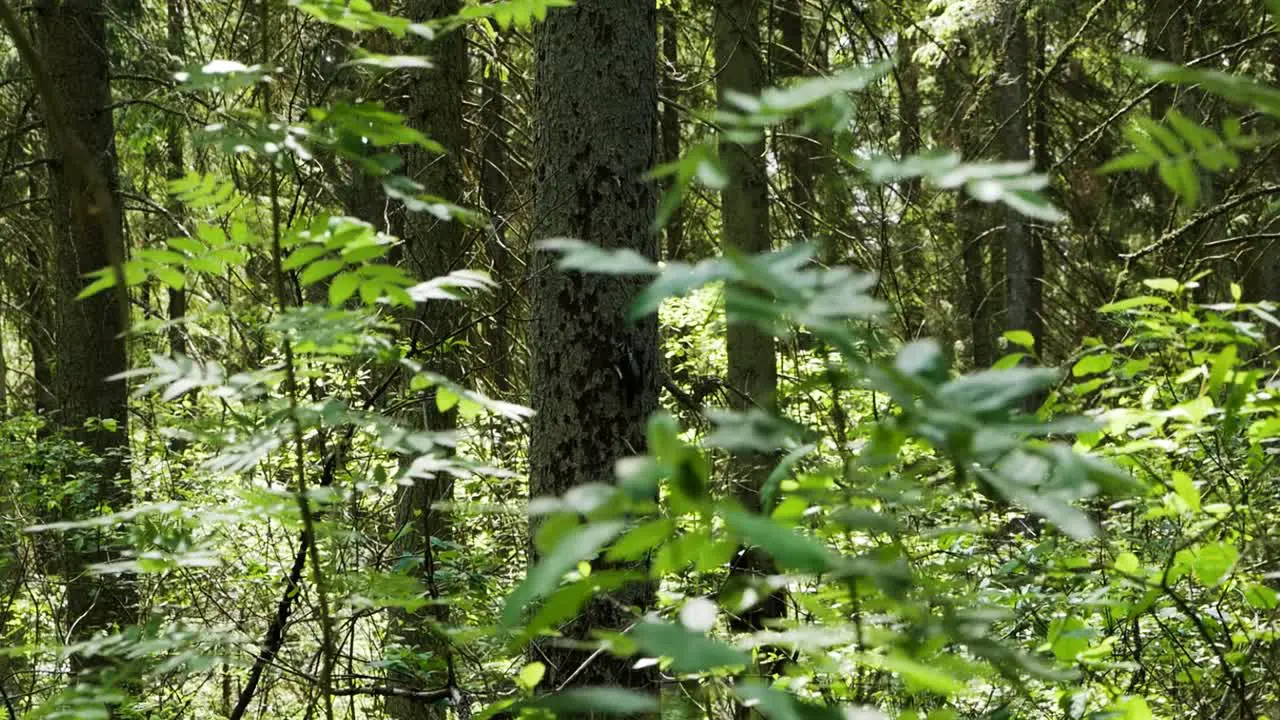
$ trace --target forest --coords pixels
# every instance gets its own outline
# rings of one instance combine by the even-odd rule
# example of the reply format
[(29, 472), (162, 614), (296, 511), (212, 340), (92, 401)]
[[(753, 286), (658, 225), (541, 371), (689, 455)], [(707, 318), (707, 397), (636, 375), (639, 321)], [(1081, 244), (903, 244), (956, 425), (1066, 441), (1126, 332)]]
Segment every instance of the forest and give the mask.
[(550, 720), (557, 717), (741, 720), (1280, 720), (1280, 240), (1280, 0), (30, 0), (0, 0), (0, 585), (0, 719)]

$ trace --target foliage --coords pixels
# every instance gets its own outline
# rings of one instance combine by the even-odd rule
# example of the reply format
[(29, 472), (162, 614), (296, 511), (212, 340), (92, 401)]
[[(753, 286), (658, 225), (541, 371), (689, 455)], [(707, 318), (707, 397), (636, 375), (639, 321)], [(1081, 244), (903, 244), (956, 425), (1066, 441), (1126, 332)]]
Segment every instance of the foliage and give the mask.
[[(121, 290), (134, 304), (131, 356), (150, 360), (109, 380), (130, 384), (131, 435), (116, 455), (128, 458), (131, 501), (119, 504), (100, 491), (114, 464), (78, 431), (111, 429), (109, 419), (63, 428), (44, 394), (43, 307), (0, 312), (0, 359), (29, 356), (0, 371), (7, 409), (0, 431), (0, 692), (13, 717), (240, 717), (252, 702), (263, 717), (384, 717), (398, 698), (476, 718), (599, 715), (725, 716), (747, 710), (770, 719), (1262, 717), (1280, 704), (1274, 668), (1280, 616), (1270, 518), (1280, 511), (1275, 297), (1254, 297), (1229, 273), (1149, 273), (1139, 260), (1178, 241), (1194, 227), (1238, 228), (1276, 213), (1232, 213), (1273, 190), (1246, 173), (1275, 146), (1280, 91), (1246, 73), (1146, 59), (1114, 63), (1100, 42), (1080, 54), (1118, 86), (1121, 72), (1241, 105), (1252, 114), (1211, 124), (1183, 103), (1156, 119), (1135, 113), (1100, 174), (1118, 196), (1129, 171), (1150, 171), (1191, 210), (1168, 229), (1126, 218), (1112, 237), (1083, 239), (1081, 200), (1038, 145), (1034, 158), (990, 159), (937, 118), (910, 143), (867, 109), (914, 92), (950, 112), (955, 42), (991, 25), (987, 3), (905, 8), (893, 44), (933, 28), (924, 50), (897, 61), (848, 34), (829, 50), (839, 69), (780, 81), (758, 94), (727, 92), (716, 109), (697, 86), (682, 89), (702, 126), (682, 129), (648, 178), (664, 184), (653, 230), (718, 226), (721, 212), (703, 196), (730, 183), (718, 155), (722, 142), (761, 143), (779, 164), (799, 165), (786, 143), (799, 136), (819, 146), (810, 188), (773, 188), (778, 235), (774, 252), (653, 256), (598, 238), (542, 238), (515, 207), (521, 160), (509, 163), (510, 206), (425, 186), (434, 162), (463, 155), (466, 172), (480, 176), (501, 152), (442, 146), (402, 77), (433, 70), (432, 43), (457, 32), (495, 44), (482, 79), (526, 103), (527, 48), (496, 62), (498, 38), (517, 40), (553, 12), (588, 12), (561, 0), (466, 3), (449, 16), (404, 18), (379, 3), (318, 0), (291, 4), (298, 48), (271, 55), (271, 24), (263, 15), (264, 48), (240, 38), (214, 42), (203, 14), (190, 34), (211, 44), (183, 60), (163, 98), (191, 114), (194, 159), (155, 180), (161, 124), (121, 110), (121, 157), (131, 243), (121, 265), (91, 272), (78, 295), (88, 305)], [(624, 322), (659, 318), (665, 407), (647, 420), (645, 446), (617, 460), (613, 475), (553, 497), (528, 497), (518, 329), (524, 283), (513, 246), (525, 234), (576, 278), (643, 279)], [(1065, 249), (1138, 239), (1143, 244), (1100, 277), (1111, 295), (1083, 300), (1078, 332), (995, 332), (1008, 354), (984, 368), (961, 357), (979, 341), (982, 303), (951, 286), (999, 276), (990, 257), (952, 272), (985, 237), (964, 223), (1022, 221)], [(727, 377), (729, 328), (751, 327), (779, 343), (777, 404), (745, 402)], [(78, 635), (64, 588), (109, 575), (137, 594), (134, 619)], [(407, 238), (441, 222), (465, 227), (469, 251), (416, 273), (429, 249)], [(572, 681), (596, 658), (620, 658), (651, 680), (645, 689)], [(590, 653), (578, 669), (549, 668), (538, 648), (556, 644)], [(1091, 9), (1056, 59), (1038, 58), (1038, 93), (1096, 16)], [(602, 603), (622, 622), (574, 636), (576, 619)], [(978, 41), (962, 72), (989, 73), (1004, 58)], [(36, 269), (2, 279), (7, 299), (41, 283)], [(866, 234), (878, 258), (838, 250), (838, 239)], [(930, 269), (951, 271), (895, 294), (900, 277)], [(753, 625), (753, 613), (780, 598), (788, 609)], [(878, 5), (859, 20), (882, 45), (871, 20), (894, 17)], [(1056, 23), (1061, 3), (1037, 7), (1036, 24)], [(759, 471), (760, 487), (744, 495), (743, 466)], [(791, 166), (766, 178), (781, 187), (800, 173)], [(970, 97), (957, 116), (980, 114)]]

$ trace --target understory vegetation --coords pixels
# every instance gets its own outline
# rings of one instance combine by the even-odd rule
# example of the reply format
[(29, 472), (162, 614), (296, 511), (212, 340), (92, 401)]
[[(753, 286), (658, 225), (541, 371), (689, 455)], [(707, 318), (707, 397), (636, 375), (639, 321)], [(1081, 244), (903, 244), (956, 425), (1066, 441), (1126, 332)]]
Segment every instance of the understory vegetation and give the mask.
[(0, 0), (6, 51), (0, 83), (0, 564), (0, 713), (10, 718), (514, 718), (634, 716), (839, 720), (1280, 718), (1280, 246), (1279, 5), (1247, 2), (688, 0), (380, 0), (40, 0), (26, 8)]

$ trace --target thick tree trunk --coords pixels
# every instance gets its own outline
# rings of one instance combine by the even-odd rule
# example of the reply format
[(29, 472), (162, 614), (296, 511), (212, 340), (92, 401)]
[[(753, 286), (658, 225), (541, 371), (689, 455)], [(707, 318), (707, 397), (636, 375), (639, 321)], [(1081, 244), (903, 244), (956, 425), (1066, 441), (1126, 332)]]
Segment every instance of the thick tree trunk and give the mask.
[[(463, 122), (463, 95), (468, 75), (465, 36), (457, 29), (413, 51), (430, 53), (435, 67), (417, 77), (409, 89), (408, 124), (444, 145), (448, 154), (438, 157), (415, 149), (404, 158), (407, 173), (431, 192), (453, 203), (462, 203), (463, 177), (460, 158), (467, 140)], [(453, 498), (453, 476), (442, 473), (430, 478), (416, 477), (413, 485), (398, 492), (399, 547), (404, 554), (417, 556), (416, 571), (430, 595), (437, 596), (441, 589), (434, 575), (432, 541), (449, 537), (453, 529), (448, 514), (435, 506)], [(425, 213), (410, 213), (404, 219), (402, 263), (417, 277), (428, 278), (446, 274), (464, 262), (464, 228), (459, 222), (440, 219)], [(391, 680), (415, 689), (455, 685), (451, 648), (429, 625), (446, 620), (444, 605), (433, 604), (411, 616), (395, 617), (392, 629), (412, 651), (425, 658), (409, 677), (395, 677)], [(434, 371), (458, 380), (464, 371), (459, 352), (444, 341), (461, 330), (464, 318), (460, 302), (430, 301), (405, 328), (412, 344), (431, 349), (421, 360)], [(420, 22), (454, 15), (461, 7), (460, 0), (411, 0), (406, 7), (407, 16)], [(456, 412), (440, 412), (431, 393), (423, 399), (414, 423), (432, 430), (450, 430), (456, 427)], [(415, 720), (439, 715), (432, 706), (393, 697), (387, 699), (387, 711), (392, 717)]]
[[(1030, 160), (1030, 143), (1028, 118), (1029, 84), (1028, 76), (1029, 42), (1023, 0), (1005, 0), (1003, 10), (1005, 14), (1003, 77), (999, 95), (999, 116), (1005, 124), (1001, 132), (1005, 158), (1009, 160)], [(1004, 327), (1009, 330), (1028, 330), (1042, 345), (1041, 297), (1042, 281), (1038, 267), (1040, 263), (1040, 241), (1026, 217), (1010, 208), (1004, 211), (1004, 240), (1007, 308)]]
[[(113, 207), (99, 207), (90, 188), (89, 169), (72, 166), (74, 159), (59, 154), (52, 163), (51, 220), (54, 242), (54, 289), (51, 304), (53, 339), (51, 346), (51, 416), (71, 437), (82, 442), (101, 459), (96, 480), (72, 512), (89, 515), (102, 505), (118, 510), (131, 502), (128, 461), (127, 389), (125, 383), (105, 379), (125, 370), (127, 361), (120, 293), (106, 291), (81, 302), (75, 298), (85, 284), (85, 274), (108, 265), (110, 258), (123, 256), (121, 220)], [(43, 0), (36, 5), (37, 42), (60, 102), (67, 131), (87, 150), (118, 208), (115, 149), (103, 0)], [(117, 546), (105, 531), (83, 539), (83, 548), (67, 558), (68, 617), (75, 620), (75, 637), (85, 637), (131, 621), (136, 596), (128, 576), (89, 576), (87, 565), (118, 558)], [(102, 422), (85, 425), (93, 417)], [(55, 140), (50, 148), (61, 150)]]
[[(626, 247), (656, 259), (657, 239), (651, 230), (656, 208), (656, 188), (643, 177), (657, 160), (657, 46), (655, 5), (641, 0), (580, 0), (573, 8), (553, 9), (538, 30), (535, 42), (536, 96), (535, 238), (566, 236), (607, 247)], [(658, 404), (657, 318), (628, 323), (625, 313), (644, 280), (558, 270), (555, 256), (538, 251), (531, 262), (531, 397), (534, 410), (529, 451), (531, 497), (557, 495), (581, 483), (610, 482), (616, 459), (644, 451), (644, 424)], [(535, 658), (548, 665), (544, 687), (558, 687), (580, 668), (572, 684), (610, 684), (638, 687), (653, 683), (651, 671), (632, 669), (633, 660), (599, 656), (583, 667), (590, 653), (547, 642), (535, 649)], [(568, 638), (587, 638), (591, 629), (620, 629), (633, 618), (619, 606), (646, 606), (652, 599), (651, 587), (638, 585), (591, 604), (563, 630)]]

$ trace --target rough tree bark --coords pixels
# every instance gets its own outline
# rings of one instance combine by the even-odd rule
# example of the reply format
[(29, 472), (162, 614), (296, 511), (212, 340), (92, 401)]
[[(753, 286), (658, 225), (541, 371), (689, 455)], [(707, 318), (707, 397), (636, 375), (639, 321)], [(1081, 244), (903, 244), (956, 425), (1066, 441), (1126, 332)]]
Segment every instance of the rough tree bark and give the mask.
[[(816, 207), (815, 157), (819, 144), (815, 139), (799, 135), (799, 122), (789, 122), (782, 130), (776, 148), (788, 171), (789, 179), (787, 186), (788, 199), (794, 207), (787, 214), (794, 217), (794, 228), (798, 241), (812, 240)], [(776, 0), (774, 11), (778, 29), (779, 41), (772, 49), (772, 71), (775, 83), (784, 83), (805, 74), (804, 36), (804, 19), (800, 0)]]
[[(657, 258), (657, 236), (651, 231), (656, 209), (656, 188), (642, 177), (658, 159), (656, 6), (642, 0), (580, 0), (573, 8), (553, 9), (537, 31), (535, 43), (535, 238), (566, 236), (607, 247), (628, 247), (649, 258)], [(531, 496), (557, 495), (578, 484), (611, 481), (615, 460), (644, 451), (645, 420), (658, 407), (658, 358), (656, 317), (628, 323), (624, 315), (643, 280), (558, 270), (555, 256), (538, 250), (532, 257), (530, 347), (532, 419), (529, 456)], [(654, 682), (650, 671), (632, 669), (633, 661), (601, 655), (582, 667), (589, 653), (546, 642), (535, 650), (536, 658), (548, 665), (544, 687), (556, 688), (580, 668), (572, 684), (609, 684), (641, 688)], [(621, 629), (632, 617), (619, 606), (645, 606), (651, 601), (652, 589), (638, 584), (590, 604), (562, 631), (569, 638), (586, 638), (591, 627)]]
[[(1002, 9), (1004, 13), (1004, 45), (1003, 72), (998, 99), (1000, 120), (1006, 121), (1000, 132), (1005, 158), (1009, 160), (1030, 160), (1030, 132), (1027, 109), (1030, 96), (1029, 76), (1029, 43), (1024, 0), (1005, 0)], [(1041, 316), (1042, 279), (1037, 269), (1041, 262), (1040, 238), (1033, 232), (1028, 218), (1010, 208), (1004, 212), (1004, 238), (1007, 311), (1004, 325), (1007, 330), (1027, 330), (1034, 336), (1038, 347), (1042, 345), (1043, 327)]]
[[(993, 363), (992, 320), (992, 304), (985, 275), (987, 248), (990, 244), (986, 226), (987, 215), (982, 204), (960, 193), (955, 197), (954, 226), (962, 270), (962, 282), (959, 294), (968, 322), (969, 358), (973, 368), (987, 368)], [(958, 148), (963, 156), (968, 157), (975, 151), (974, 144), (978, 134), (969, 119), (971, 114), (968, 110), (972, 102), (965, 94), (974, 88), (967, 40), (963, 39), (948, 50), (949, 61), (939, 74), (941, 106), (950, 118), (943, 128), (940, 138), (942, 146)]]
[[(677, 161), (680, 155), (681, 127), (678, 105), (681, 89), (681, 77), (679, 69), (679, 40), (678, 3), (674, 0), (661, 10), (662, 46), (662, 89), (661, 138), (662, 146), (661, 161), (665, 163)], [(665, 248), (664, 257), (669, 260), (685, 260), (689, 253), (686, 243), (683, 209), (677, 208), (668, 219), (665, 229)]]
[[(771, 250), (766, 162), (763, 143), (742, 144), (722, 138), (719, 151), (729, 181), (721, 192), (722, 247), (750, 254)], [(715, 9), (714, 39), (718, 98), (722, 104), (730, 91), (758, 95), (764, 85), (764, 69), (760, 52), (760, 0), (720, 0)], [(729, 321), (727, 331), (727, 380), (731, 407), (737, 410), (776, 408), (777, 375), (774, 337), (747, 323)], [(772, 455), (743, 454), (734, 457), (730, 471), (735, 493), (747, 509), (762, 511), (760, 491), (772, 467)], [(756, 548), (746, 548), (736, 556), (731, 566), (731, 575), (742, 578), (769, 575), (777, 571), (771, 557)], [(782, 617), (786, 600), (776, 592), (735, 619), (735, 624), (744, 629), (760, 629), (768, 619)]]
[[(69, 436), (81, 442), (102, 461), (96, 468), (97, 479), (74, 511), (88, 514), (102, 505), (120, 509), (131, 501), (128, 461), (127, 388), (123, 382), (105, 380), (127, 368), (123, 310), (118, 292), (101, 293), (82, 301), (75, 298), (85, 284), (85, 274), (107, 266), (111, 258), (123, 256), (122, 229), (118, 212), (118, 184), (103, 0), (43, 0), (36, 4), (36, 42), (61, 105), (61, 116), (65, 131), (87, 151), (99, 179), (105, 180), (113, 207), (103, 207), (93, 188), (92, 169), (76, 167), (57, 141), (49, 144), (55, 155), (51, 168), (51, 225), (54, 242), (53, 267), (51, 369), (51, 415)], [(75, 637), (85, 637), (131, 621), (136, 597), (130, 577), (88, 575), (87, 565), (118, 558), (118, 548), (111, 535), (103, 531), (85, 539), (84, 549), (66, 558), (68, 617), (77, 619)], [(45, 106), (46, 124), (53, 125), (51, 108)], [(73, 666), (82, 668), (90, 664), (73, 660)], [(85, 425), (90, 418), (102, 419), (100, 423)]]
[[(184, 289), (170, 288), (168, 292), (168, 314), (169, 318), (168, 341), (171, 354), (177, 355), (186, 353), (185, 329), (182, 324), (187, 311), (187, 295)], [(173, 113), (166, 118), (166, 145), (169, 168), (168, 179), (179, 179), (185, 175), (185, 151), (183, 133), (183, 117)], [(185, 20), (181, 0), (166, 0), (167, 24), (166, 48), (172, 59), (180, 65), (185, 64)], [(170, 212), (181, 222), (184, 215), (184, 210), (181, 202), (173, 197), (170, 204)]]
[[(481, 105), (479, 126), (482, 133), (479, 184), (482, 203), (492, 220), (492, 230), (488, 238), (486, 253), (493, 276), (498, 283), (509, 284), (513, 279), (515, 249), (510, 246), (512, 235), (508, 233), (508, 209), (511, 193), (507, 122), (503, 70), (499, 57), (504, 51), (505, 45), (499, 37), (494, 43), (494, 57), (486, 59), (482, 71)], [(493, 294), (490, 319), (487, 325), (488, 375), (492, 378), (498, 396), (508, 400), (515, 396), (519, 385), (512, 374), (513, 358), (517, 342), (512, 326), (512, 290)]]
[[(919, 66), (914, 60), (916, 44), (911, 32), (903, 32), (899, 38), (897, 66), (899, 124), (897, 141), (899, 157), (904, 158), (917, 154), (921, 148), (921, 101), (919, 85)], [(903, 286), (899, 292), (905, 338), (915, 338), (928, 335), (924, 310), (917, 295), (921, 273), (924, 269), (925, 258), (921, 245), (924, 236), (922, 232), (907, 233), (904, 244), (899, 250), (894, 266), (902, 269)], [(904, 219), (916, 212), (915, 207), (921, 196), (922, 184), (920, 178), (909, 178), (899, 185)]]
[[(448, 150), (439, 157), (414, 148), (405, 155), (405, 171), (430, 192), (452, 202), (461, 204), (464, 183), (460, 157), (467, 140), (463, 119), (463, 97), (468, 74), (465, 38), (460, 29), (435, 38), (428, 46), (411, 48), (412, 52), (430, 53), (435, 67), (415, 77), (407, 92), (406, 113), (409, 125), (441, 143)], [(415, 571), (434, 600), (442, 590), (435, 576), (433, 542), (450, 536), (453, 528), (447, 513), (435, 506), (453, 497), (453, 477), (441, 472), (433, 477), (418, 477), (398, 494), (399, 548), (403, 554), (416, 555)], [(407, 648), (422, 658), (408, 675), (398, 674), (390, 680), (416, 689), (456, 685), (450, 646), (434, 626), (447, 618), (444, 605), (432, 603), (414, 615), (394, 617), (391, 632), (399, 635)], [(415, 277), (428, 278), (446, 274), (464, 261), (464, 227), (457, 221), (443, 220), (426, 213), (410, 213), (404, 217), (402, 254), (398, 259)], [(430, 301), (420, 308), (415, 318), (406, 322), (406, 331), (412, 345), (428, 348), (427, 356), (420, 358), (432, 370), (456, 380), (464, 372), (458, 350), (447, 347), (445, 341), (462, 329), (464, 307), (458, 302)], [(404, 9), (407, 16), (420, 22), (454, 15), (461, 7), (461, 0), (410, 0)], [(422, 415), (412, 421), (431, 430), (446, 431), (456, 428), (456, 412), (439, 412), (432, 394), (427, 394), (416, 411)], [(439, 711), (430, 705), (392, 696), (385, 707), (392, 717), (414, 720), (437, 716)]]

